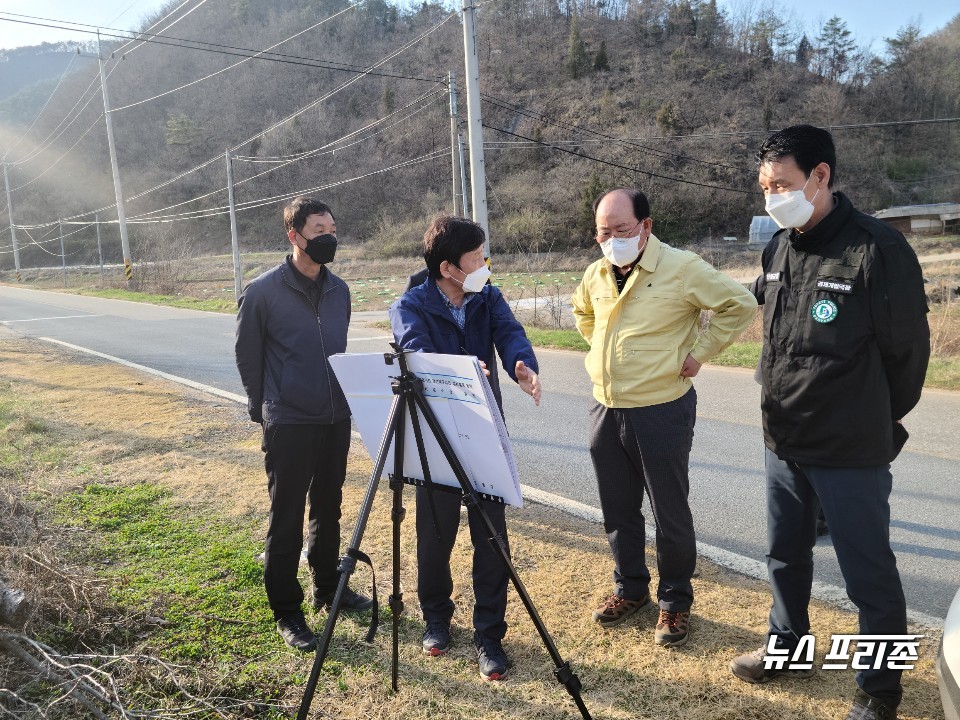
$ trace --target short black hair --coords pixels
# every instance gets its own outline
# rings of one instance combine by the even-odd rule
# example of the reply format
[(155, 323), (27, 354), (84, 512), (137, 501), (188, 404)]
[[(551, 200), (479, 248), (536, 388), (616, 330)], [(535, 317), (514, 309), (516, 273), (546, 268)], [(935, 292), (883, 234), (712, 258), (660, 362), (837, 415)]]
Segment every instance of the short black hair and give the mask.
[(299, 233), (304, 228), (307, 218), (311, 215), (318, 215), (329, 214), (335, 220), (332, 210), (324, 203), (314, 198), (301, 196), (293, 198), (283, 211), (284, 227), (287, 231), (292, 229)]
[(458, 267), (462, 255), (475, 250), (485, 242), (485, 234), (482, 227), (469, 219), (447, 215), (442, 215), (434, 218), (423, 236), (423, 254), (431, 278), (435, 280), (441, 278), (440, 265), (446, 261)]
[(827, 163), (830, 170), (828, 187), (832, 187), (836, 176), (836, 155), (835, 146), (831, 135), (827, 130), (809, 125), (802, 124), (792, 126), (779, 131), (768, 138), (762, 145), (755, 155), (757, 167), (765, 163), (778, 161), (791, 156), (801, 171), (808, 177), (814, 168), (823, 163)]
[(613, 193), (625, 193), (631, 200), (635, 217), (639, 222), (650, 216), (650, 209), (649, 202), (645, 194), (637, 189), (627, 188), (616, 188), (605, 192), (596, 198), (593, 204), (593, 208), (594, 217), (600, 203), (604, 198)]

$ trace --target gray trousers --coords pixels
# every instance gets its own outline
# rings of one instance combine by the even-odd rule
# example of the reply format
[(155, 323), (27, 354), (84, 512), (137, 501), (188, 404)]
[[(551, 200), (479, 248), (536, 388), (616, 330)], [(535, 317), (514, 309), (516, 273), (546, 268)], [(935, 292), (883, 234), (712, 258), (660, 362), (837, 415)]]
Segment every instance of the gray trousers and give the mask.
[(645, 562), (645, 521), (642, 509), (644, 494), (648, 495), (656, 529), (656, 548), (659, 579), (657, 597), (661, 609), (672, 611), (689, 611), (693, 601), (692, 577), (696, 563), (695, 531), (688, 501), (689, 488), (688, 467), (696, 415), (696, 392), (692, 387), (684, 396), (671, 402), (638, 408), (609, 408), (597, 402), (589, 413), (590, 451), (596, 474), (605, 529), (614, 559), (614, 593), (626, 599), (639, 600), (648, 592), (650, 574)]

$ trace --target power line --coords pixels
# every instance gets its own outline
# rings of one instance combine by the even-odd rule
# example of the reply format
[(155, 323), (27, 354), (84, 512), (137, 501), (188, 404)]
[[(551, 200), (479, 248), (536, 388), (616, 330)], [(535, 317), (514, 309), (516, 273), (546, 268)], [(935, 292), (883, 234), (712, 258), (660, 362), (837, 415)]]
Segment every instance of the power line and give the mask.
[[(440, 91), (435, 90), (426, 93), (402, 108), (359, 129), (317, 148), (295, 155), (277, 165), (238, 182), (234, 183), (234, 187), (241, 185), (300, 160), (323, 154), (334, 153), (365, 141), (405, 121), (429, 107), (429, 102), (401, 119), (373, 133), (345, 145), (339, 145), (339, 143), (383, 122), (395, 115), (422, 101), (438, 95)], [(151, 211), (134, 216), (130, 219), (142, 219), (186, 205), (226, 191), (226, 186), (199, 196), (156, 210)], [(233, 159), (246, 159), (235, 157)]]
[(87, 128), (67, 151), (66, 151), (50, 165), (35, 177), (17, 187), (11, 189), (11, 192), (20, 191), (42, 177), (65, 158), (83, 139), (99, 122), (104, 116), (102, 112), (91, 125)]
[(6, 159), (7, 155), (21, 143), (25, 137), (33, 128), (53, 98), (70, 69), (77, 56), (72, 54), (70, 59), (59, 80), (44, 104), (28, 128), (23, 132), (12, 146), (10, 146), (4, 154), (2, 160)]
[[(87, 87), (82, 93), (74, 105), (55, 128), (30, 152), (19, 160), (8, 163), (12, 166), (25, 164), (44, 151), (58, 139), (79, 117), (96, 95), (99, 88), (99, 73), (96, 73)], [(95, 83), (98, 87), (90, 95), (84, 104), (69, 123), (64, 124), (84, 99)]]
[[(273, 124), (264, 130), (229, 148), (232, 152), (262, 137), (309, 110), (362, 78), (362, 73), (342, 83), (334, 89)], [(369, 72), (391, 60), (423, 40), (441, 27), (457, 14), (451, 13), (436, 24), (368, 68)], [(181, 179), (208, 166), (221, 159), (222, 155), (218, 154), (204, 162), (130, 199), (139, 198)], [(73, 221), (84, 217), (116, 207), (116, 202), (107, 206), (77, 214), (63, 219), (63, 222)], [(28, 226), (32, 228), (49, 227), (57, 223), (41, 223)], [(444, 80), (438, 77), (437, 81)]]
[(204, 81), (222, 73), (226, 72), (248, 61), (259, 57), (273, 49), (294, 39), (316, 28), (358, 6), (359, 2), (348, 6), (342, 10), (287, 38), (278, 42), (266, 49), (236, 62), (227, 67), (185, 84), (142, 100), (112, 109), (112, 112), (118, 112), (160, 98)]
[[(120, 33), (134, 34), (134, 31), (122, 31), (106, 32), (102, 27), (99, 32), (102, 36), (141, 42), (202, 51), (226, 55), (337, 71), (367, 74), (384, 77), (413, 80), (424, 82), (437, 82), (441, 77), (421, 77), (396, 73), (370, 72), (359, 66), (314, 58), (240, 48), (203, 41), (144, 33), (139, 33), (143, 38), (128, 38)], [(45, 23), (8, 17), (0, 17), (1, 21), (58, 29), (63, 29), (81, 33), (96, 34), (96, 29), (87, 30), (83, 27), (95, 27), (78, 23), (62, 24), (64, 21), (53, 20)], [(12, 13), (0, 13), (8, 15), (19, 15)], [(70, 27), (70, 25), (78, 25), (82, 27)]]
[[(24, 164), (32, 159), (42, 152), (54, 142), (78, 119), (80, 114), (92, 100), (100, 88), (99, 84), (87, 100), (83, 107), (63, 129), (60, 133), (56, 133), (70, 116), (83, 99), (86, 94), (99, 81), (99, 72), (97, 72), (72, 108), (44, 140), (30, 153), (13, 164)], [(152, 28), (168, 19), (192, 0), (183, 0), (185, 1), (148, 27)], [(162, 32), (172, 27), (206, 2), (208, 0), (202, 0), (195, 7), (163, 28)], [(119, 48), (121, 52), (136, 39), (132, 39)], [(118, 66), (114, 65), (107, 77), (109, 77)], [(139, 46), (131, 48), (129, 52), (134, 52)], [(0, 16), (1, 21), (7, 19)], [(11, 13), (0, 13), (1, 14), (13, 14)]]
[(527, 117), (570, 130), (587, 133), (607, 139), (617, 141), (636, 149), (651, 153), (660, 157), (689, 161), (711, 166), (735, 170), (741, 170), (739, 168), (721, 163), (703, 160), (685, 155), (658, 150), (631, 140), (620, 139), (592, 129), (546, 116), (506, 102), (486, 93), (481, 93), (481, 97), (490, 103), (503, 109), (518, 113)]
[(741, 189), (708, 184), (661, 174), (605, 160), (548, 143), (531, 138), (500, 128), (483, 123), (486, 128), (512, 136), (582, 158), (631, 172), (645, 175), (650, 177), (717, 190), (721, 190), (752, 195), (756, 192)]
[[(237, 211), (249, 210), (268, 205), (297, 196), (319, 192), (380, 174), (442, 157), (446, 158), (449, 154), (449, 148), (443, 148), (412, 159), (354, 177), (310, 188), (301, 189), (269, 197), (238, 203), (234, 206)], [(141, 220), (132, 220), (128, 222), (139, 224), (146, 224), (154, 222), (172, 222), (210, 217), (229, 213), (229, 206), (222, 206), (216, 208), (212, 208)], [(111, 225), (116, 221), (110, 221)]]

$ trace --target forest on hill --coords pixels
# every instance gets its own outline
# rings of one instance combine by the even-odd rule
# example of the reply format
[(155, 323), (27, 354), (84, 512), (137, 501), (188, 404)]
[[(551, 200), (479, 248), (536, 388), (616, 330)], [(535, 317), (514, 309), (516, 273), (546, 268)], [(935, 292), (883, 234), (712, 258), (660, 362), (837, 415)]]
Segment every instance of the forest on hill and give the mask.
[[(648, 192), (657, 234), (675, 244), (728, 235), (746, 237), (751, 216), (763, 212), (752, 155), (768, 132), (800, 121), (833, 128), (839, 155), (838, 184), (866, 212), (896, 204), (960, 201), (960, 15), (939, 32), (923, 37), (916, 27), (891, 28), (880, 55), (860, 47), (841, 16), (811, 30), (776, 11), (749, 5), (733, 14), (720, 11), (715, 0), (489, 0), (478, 4), (477, 33), (492, 246), (498, 252), (536, 252), (588, 245), (592, 229), (588, 205), (602, 189), (629, 184)], [(462, 29), (456, 8), (431, 2), (401, 7), (382, 0), (189, 0), (172, 2), (147, 21), (140, 41), (104, 44), (111, 113), (135, 260), (167, 244), (195, 254), (228, 251), (230, 241), (224, 151), (232, 148), (240, 241), (244, 251), (283, 247), (279, 207), (293, 194), (310, 191), (333, 206), (343, 240), (364, 243), (384, 255), (415, 254), (428, 216), (452, 209), (448, 73), (453, 70), (460, 88), (460, 121), (466, 120)], [(62, 77), (23, 89), (0, 102), (0, 150), (7, 165), (22, 265), (59, 264), (58, 218), (80, 259), (95, 257), (94, 210), (102, 221), (117, 221), (97, 63), (74, 62)], [(12, 267), (6, 206), (0, 212), (0, 268)], [(116, 224), (103, 226), (104, 244), (119, 247)]]

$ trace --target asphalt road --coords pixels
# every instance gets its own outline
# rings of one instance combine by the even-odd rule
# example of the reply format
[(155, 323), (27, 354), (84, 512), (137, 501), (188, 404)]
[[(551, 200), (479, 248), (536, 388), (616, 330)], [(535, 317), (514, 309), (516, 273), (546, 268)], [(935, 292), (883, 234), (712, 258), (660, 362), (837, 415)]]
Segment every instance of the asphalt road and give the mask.
[[(57, 339), (237, 394), (244, 394), (233, 361), (233, 316), (0, 286), (0, 342), (10, 334)], [(926, 390), (918, 407), (904, 421), (912, 437), (894, 465), (891, 532), (909, 608), (921, 614), (943, 618), (960, 581), (960, 449), (956, 440), (960, 426), (960, 394)], [(750, 372), (706, 366), (696, 380), (699, 407), (691, 466), (691, 501), (700, 541), (755, 561), (765, 559), (765, 518), (758, 388)], [(594, 475), (585, 445), (590, 389), (580, 353), (540, 350), (539, 354), (544, 392), (540, 409), (511, 383), (504, 384), (505, 409), (523, 484), (598, 508)], [(365, 327), (363, 314), (357, 314), (350, 332), (349, 352), (387, 351), (388, 336), (382, 329)], [(838, 586), (844, 585), (828, 538), (821, 539), (816, 550), (816, 580)]]

